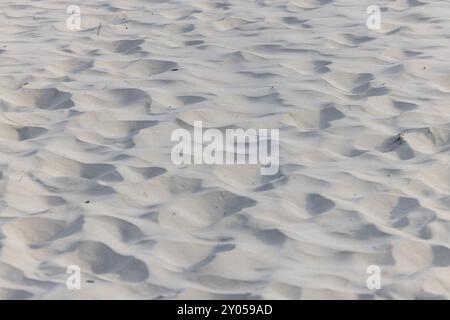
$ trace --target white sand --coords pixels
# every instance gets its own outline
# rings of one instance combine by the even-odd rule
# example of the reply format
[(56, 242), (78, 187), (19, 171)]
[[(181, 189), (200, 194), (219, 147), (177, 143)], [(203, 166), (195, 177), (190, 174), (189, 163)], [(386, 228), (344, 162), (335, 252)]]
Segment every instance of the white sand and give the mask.
[[(51, 0), (1, 0), (0, 13), (0, 299), (49, 299), (262, 298), (267, 299), (450, 298), (450, 102), (450, 2), (427, 0), (370, 1), (364, 0), (125, 0), (81, 1), (82, 31), (68, 31), (66, 8), (75, 1)], [(209, 165), (176, 166), (170, 161), (172, 131), (178, 128), (189, 128), (197, 119), (210, 128), (280, 128), (280, 173), (274, 177), (260, 175), (259, 166)], [(366, 8), (374, 3), (383, 6), (381, 31), (366, 28)], [(82, 290), (66, 289), (66, 267), (79, 264), (82, 271)], [(367, 266), (379, 265), (382, 275), (380, 291), (366, 288)]]

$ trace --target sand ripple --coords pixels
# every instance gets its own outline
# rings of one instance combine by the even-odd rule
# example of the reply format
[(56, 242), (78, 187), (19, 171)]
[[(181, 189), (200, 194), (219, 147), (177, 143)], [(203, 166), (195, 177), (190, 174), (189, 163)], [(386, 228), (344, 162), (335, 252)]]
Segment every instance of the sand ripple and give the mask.
[[(373, 1), (294, 0), (100, 1), (82, 3), (82, 31), (66, 30), (66, 0), (24, 1), (3, 0), (0, 5), (0, 193), (0, 299), (193, 298), (237, 299), (256, 298), (293, 299), (324, 298), (370, 298), (450, 298), (450, 122), (448, 96), (450, 91), (448, 38), (450, 5), (444, 1), (381, 1), (383, 29), (378, 32), (366, 29), (366, 9)], [(207, 127), (280, 128), (280, 174), (262, 177), (257, 166), (175, 166), (170, 159), (172, 130), (191, 127), (199, 119)], [(71, 291), (66, 288), (66, 267), (75, 264), (82, 268), (83, 290)], [(366, 287), (367, 266), (378, 265), (382, 270), (382, 290), (372, 291)]]

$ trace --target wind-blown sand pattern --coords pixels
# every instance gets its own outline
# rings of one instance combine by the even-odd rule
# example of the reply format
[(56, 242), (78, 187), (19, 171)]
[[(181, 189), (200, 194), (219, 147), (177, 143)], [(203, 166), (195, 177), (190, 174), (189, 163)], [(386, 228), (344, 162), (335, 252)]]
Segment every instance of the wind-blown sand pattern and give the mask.
[[(66, 8), (75, 1), (47, 1), (2, 0), (0, 6), (0, 299), (369, 299), (450, 298), (450, 41), (450, 2), (426, 0), (369, 1), (363, 0), (177, 0), (80, 1), (82, 30), (68, 31)], [(280, 172), (274, 176), (261, 176), (258, 165), (174, 165), (171, 160), (171, 133), (178, 128), (191, 128), (195, 120), (210, 128), (271, 128), (280, 130)], [(382, 6), (382, 29), (377, 31), (366, 28), (367, 6), (375, 4)], [(67, 290), (67, 266), (80, 265), (82, 272), (82, 290)], [(369, 265), (378, 265), (382, 271), (381, 290), (370, 290), (366, 285)]]

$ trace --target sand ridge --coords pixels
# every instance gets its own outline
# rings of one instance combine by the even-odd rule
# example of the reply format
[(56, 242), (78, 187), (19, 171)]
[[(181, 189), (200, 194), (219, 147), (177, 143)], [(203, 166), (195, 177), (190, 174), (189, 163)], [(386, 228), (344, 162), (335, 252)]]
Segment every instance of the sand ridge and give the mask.
[[(450, 137), (448, 41), (450, 4), (443, 1), (378, 1), (382, 9), (382, 30), (366, 29), (366, 9), (373, 1), (331, 0), (172, 0), (82, 1), (82, 30), (70, 31), (66, 26), (68, 0), (3, 0), (0, 5), (0, 200), (0, 299), (260, 299), (417, 299), (450, 297)], [(274, 176), (261, 176), (259, 165), (175, 165), (171, 160), (171, 133), (178, 128), (192, 129), (193, 122), (202, 121), (207, 128), (268, 128), (280, 130), (280, 171)], [(382, 289), (373, 291), (366, 287), (367, 267), (374, 264), (382, 269)], [(68, 290), (66, 267), (78, 264), (82, 271), (82, 290)]]

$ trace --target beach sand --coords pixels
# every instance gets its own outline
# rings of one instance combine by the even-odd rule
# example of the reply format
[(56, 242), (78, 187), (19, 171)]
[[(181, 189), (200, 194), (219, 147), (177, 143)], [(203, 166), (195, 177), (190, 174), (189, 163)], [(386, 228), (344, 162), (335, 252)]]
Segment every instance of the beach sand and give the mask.
[[(371, 1), (363, 0), (174, 0), (80, 1), (81, 30), (68, 30), (66, 9), (75, 1), (51, 0), (35, 1), (1, 0), (0, 11), (0, 299), (446, 299), (450, 297), (450, 41), (450, 2), (426, 0)], [(261, 176), (260, 165), (175, 165), (171, 158), (171, 133), (180, 127), (191, 131), (194, 121), (201, 121), (206, 128), (279, 129), (280, 165), (277, 175)], [(381, 30), (370, 30), (366, 25), (368, 5), (381, 6)], [(68, 290), (68, 266), (81, 267), (81, 290)], [(367, 285), (372, 266), (380, 271), (380, 287), (374, 289)]]

